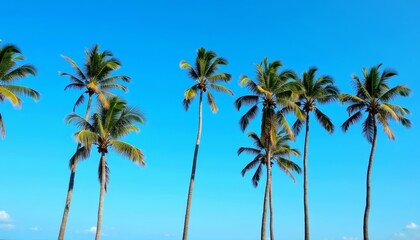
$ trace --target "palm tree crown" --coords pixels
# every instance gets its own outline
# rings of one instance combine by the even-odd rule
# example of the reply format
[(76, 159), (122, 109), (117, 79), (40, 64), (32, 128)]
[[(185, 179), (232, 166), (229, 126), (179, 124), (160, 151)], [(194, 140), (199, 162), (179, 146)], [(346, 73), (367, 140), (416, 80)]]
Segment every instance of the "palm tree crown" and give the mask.
[(294, 123), (293, 128), (294, 132), (298, 134), (306, 120), (306, 115), (313, 111), (314, 111), (315, 115), (321, 126), (325, 129), (331, 134), (334, 130), (334, 126), (329, 117), (322, 112), (320, 110), (317, 106), (317, 103), (323, 104), (332, 102), (338, 99), (339, 94), (339, 90), (334, 84), (333, 79), (329, 76), (324, 75), (318, 78), (314, 77), (318, 69), (314, 67), (307, 70), (309, 71), (303, 73), (302, 79), (296, 79), (297, 82), (301, 84), (302, 88), (302, 92), (300, 93), (299, 98), (296, 104), (300, 107), (301, 115), (305, 117), (299, 119)]
[(253, 105), (240, 119), (239, 124), (242, 131), (246, 129), (249, 124), (256, 116), (259, 110), (259, 105), (262, 104), (263, 118), (261, 132), (268, 128), (271, 133), (267, 133), (273, 138), (273, 144), (277, 131), (277, 126), (280, 124), (287, 132), (292, 139), (294, 139), (293, 133), (287, 122), (285, 117), (282, 112), (278, 111), (277, 107), (280, 105), (287, 106), (294, 108), (295, 106), (292, 100), (297, 97), (296, 93), (299, 89), (299, 85), (293, 82), (287, 80), (293, 78), (294, 72), (288, 70), (278, 73), (279, 69), (282, 65), (280, 61), (274, 61), (268, 64), (268, 59), (265, 57), (263, 63), (257, 64), (256, 68), (257, 72), (257, 78), (255, 82), (245, 75), (240, 78), (240, 86), (245, 86), (250, 90), (253, 95), (248, 95), (240, 97), (233, 103), (238, 110), (244, 105)]
[(411, 121), (403, 116), (410, 113), (408, 109), (388, 102), (399, 96), (409, 96), (410, 90), (406, 85), (398, 85), (392, 88), (388, 86), (389, 79), (397, 74), (394, 70), (386, 69), (381, 73), (379, 70), (381, 64), (378, 65), (373, 67), (368, 71), (363, 67), (363, 78), (361, 81), (357, 75), (353, 75), (354, 83), (357, 92), (356, 95), (345, 94), (341, 94), (340, 99), (343, 102), (348, 102), (350, 105), (346, 108), (350, 116), (341, 126), (343, 131), (347, 131), (348, 128), (362, 118), (362, 111), (366, 112), (368, 115), (363, 124), (363, 134), (371, 144), (373, 140), (374, 126), (377, 122), (383, 126), (383, 129), (389, 138), (395, 139), (395, 136), (389, 125), (388, 120), (392, 119), (407, 127), (411, 127)]
[(184, 60), (180, 62), (180, 68), (188, 70), (188, 74), (196, 83), (185, 91), (184, 96), (183, 105), (187, 111), (191, 102), (196, 96), (198, 90), (200, 93), (207, 92), (207, 100), (210, 105), (212, 112), (217, 112), (218, 108), (216, 104), (213, 96), (210, 90), (211, 89), (221, 92), (227, 93), (233, 96), (233, 92), (226, 87), (217, 83), (222, 82), (229, 82), (231, 78), (231, 75), (227, 73), (216, 73), (220, 65), (227, 65), (227, 60), (221, 57), (217, 57), (216, 53), (212, 51), (207, 51), (203, 48), (197, 49), (197, 55), (194, 67)]
[(71, 82), (64, 89), (72, 89), (85, 90), (77, 100), (74, 106), (73, 111), (74, 111), (76, 107), (83, 103), (85, 98), (84, 95), (87, 93), (89, 97), (96, 95), (98, 99), (105, 108), (109, 106), (106, 96), (110, 97), (114, 95), (108, 91), (115, 89), (119, 89), (125, 92), (127, 91), (127, 87), (119, 83), (118, 80), (125, 82), (130, 82), (130, 77), (123, 75), (112, 76), (112, 72), (118, 69), (121, 65), (120, 61), (113, 57), (113, 54), (109, 51), (99, 52), (99, 45), (95, 44), (90, 50), (86, 50), (86, 61), (82, 69), (70, 58), (63, 55), (62, 57), (66, 59), (72, 66), (77, 74), (72, 74), (61, 72), (60, 75), (69, 77)]
[[(301, 169), (298, 165), (289, 159), (290, 155), (300, 156), (299, 150), (291, 148), (289, 144), (290, 138), (287, 134), (278, 133), (277, 138), (277, 143), (275, 147), (271, 149), (272, 153), (271, 160), (271, 166), (275, 161), (281, 169), (294, 181), (295, 180), (292, 174), (293, 171), (300, 173)], [(257, 134), (253, 132), (249, 132), (248, 136), (253, 139), (254, 143), (254, 147), (240, 147), (238, 150), (238, 155), (244, 152), (255, 156), (252, 161), (245, 166), (241, 172), (243, 177), (247, 172), (256, 167), (257, 168), (252, 178), (252, 184), (257, 187), (262, 174), (263, 166), (267, 164), (267, 160), (266, 148), (263, 143), (261, 138)]]
[[(15, 85), (12, 83), (29, 75), (36, 75), (36, 70), (34, 66), (26, 64), (20, 66), (16, 66), (18, 61), (24, 59), (24, 58), (20, 51), (16, 46), (12, 45), (7, 45), (0, 49), (0, 101), (8, 100), (12, 105), (20, 107), (21, 105), (21, 100), (18, 95), (24, 95), (33, 98), (34, 100), (38, 100), (40, 95), (38, 92), (28, 87)], [(5, 136), (5, 129), (3, 121), (1, 114), (0, 115), (0, 129), (2, 138), (6, 137)]]
[(108, 153), (109, 149), (110, 148), (133, 161), (134, 162), (144, 166), (145, 164), (141, 150), (128, 143), (118, 140), (119, 138), (123, 137), (132, 132), (138, 132), (139, 128), (133, 124), (136, 123), (144, 123), (144, 115), (135, 108), (127, 106), (127, 103), (117, 97), (113, 97), (107, 100), (110, 104), (108, 109), (101, 106), (99, 106), (98, 112), (92, 115), (90, 122), (85, 121), (82, 117), (74, 113), (68, 115), (67, 119), (68, 123), (73, 123), (80, 127), (85, 127), (85, 129), (80, 130), (75, 134), (78, 141), (79, 142), (90, 148), (92, 145), (96, 145), (99, 153)]

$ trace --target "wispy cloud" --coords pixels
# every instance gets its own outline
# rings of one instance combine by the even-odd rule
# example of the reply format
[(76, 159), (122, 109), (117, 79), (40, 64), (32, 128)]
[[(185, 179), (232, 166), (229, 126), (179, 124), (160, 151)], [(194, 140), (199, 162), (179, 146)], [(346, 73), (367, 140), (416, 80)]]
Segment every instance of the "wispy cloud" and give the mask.
[(39, 231), (40, 230), (39, 227), (35, 226), (33, 227), (31, 227), (30, 230), (33, 231)]
[(16, 226), (14, 224), (8, 223), (0, 223), (0, 229), (5, 230), (11, 230), (15, 229)]
[(96, 228), (97, 230), (96, 226), (94, 226), (90, 227), (87, 231), (86, 229), (86, 232), (94, 234), (96, 234)]
[(10, 217), (10, 216), (6, 211), (2, 210), (0, 212), (0, 221), (5, 222), (9, 222), (11, 218)]
[(413, 222), (409, 223), (409, 224), (405, 226), (405, 229), (410, 230), (416, 230), (420, 229), (420, 226)]

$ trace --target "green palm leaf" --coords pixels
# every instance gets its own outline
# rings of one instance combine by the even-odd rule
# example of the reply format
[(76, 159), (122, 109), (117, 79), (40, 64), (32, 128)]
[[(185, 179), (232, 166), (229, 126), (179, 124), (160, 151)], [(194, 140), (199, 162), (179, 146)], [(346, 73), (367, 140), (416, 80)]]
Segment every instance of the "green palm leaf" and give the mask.
[(140, 164), (138, 165), (144, 166), (146, 165), (144, 161), (144, 155), (141, 151), (141, 150), (137, 148), (132, 145), (122, 141), (116, 140), (110, 140), (111, 147), (117, 152), (126, 157), (134, 162)]

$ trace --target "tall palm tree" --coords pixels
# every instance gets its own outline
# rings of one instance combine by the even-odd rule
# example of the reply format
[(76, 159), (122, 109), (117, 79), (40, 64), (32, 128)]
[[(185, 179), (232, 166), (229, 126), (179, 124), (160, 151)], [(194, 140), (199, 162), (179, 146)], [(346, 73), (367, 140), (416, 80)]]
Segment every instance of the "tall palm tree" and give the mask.
[[(334, 130), (334, 126), (329, 117), (322, 112), (317, 106), (318, 103), (321, 104), (329, 103), (338, 99), (339, 90), (334, 84), (333, 79), (329, 76), (321, 76), (317, 79), (315, 76), (318, 69), (314, 67), (303, 73), (302, 79), (296, 79), (297, 83), (301, 84), (302, 88), (299, 98), (296, 104), (301, 107), (300, 108), (301, 115), (305, 117), (297, 120), (293, 126), (294, 133), (297, 135), (300, 131), (304, 123), (306, 126), (305, 132), (304, 155), (304, 166), (303, 170), (304, 174), (304, 214), (305, 236), (305, 240), (310, 240), (309, 221), (308, 194), (308, 168), (307, 164), (308, 160), (309, 131), (310, 123), (310, 113), (314, 112), (316, 118), (323, 128), (331, 134)], [(285, 108), (286, 112), (293, 109)]]
[(104, 199), (104, 195), (108, 188), (109, 176), (110, 173), (106, 159), (106, 155), (111, 148), (118, 153), (128, 158), (141, 166), (145, 166), (144, 156), (140, 149), (126, 142), (117, 139), (123, 137), (132, 132), (139, 132), (139, 128), (133, 124), (144, 122), (144, 117), (139, 111), (132, 107), (127, 106), (126, 102), (116, 97), (112, 97), (109, 101), (109, 107), (107, 108), (100, 106), (97, 113), (93, 114), (90, 123), (80, 116), (74, 113), (69, 115), (66, 120), (70, 123), (74, 123), (83, 129), (75, 134), (78, 142), (90, 149), (92, 145), (96, 145), (101, 156), (98, 171), (100, 183), (100, 193), (96, 234), (95, 240), (99, 240), (102, 226), (102, 214)]
[[(106, 108), (109, 106), (106, 96), (114, 96), (110, 91), (115, 89), (119, 89), (125, 92), (127, 91), (127, 87), (119, 83), (120, 80), (124, 82), (130, 82), (130, 77), (122, 75), (112, 76), (113, 72), (118, 69), (121, 65), (120, 61), (113, 57), (111, 52), (106, 50), (102, 52), (99, 51), (99, 45), (95, 44), (90, 50), (86, 50), (86, 61), (84, 64), (82, 69), (70, 58), (66, 56), (61, 56), (70, 63), (76, 74), (72, 74), (61, 72), (60, 75), (69, 77), (71, 83), (66, 86), (65, 90), (70, 89), (83, 90), (83, 92), (77, 100), (72, 111), (75, 111), (76, 107), (82, 104), (85, 99), (85, 95), (87, 95), (88, 99), (85, 115), (86, 122), (89, 118), (93, 97), (96, 96), (102, 106)], [(86, 149), (80, 150), (82, 145), (78, 143), (76, 151), (70, 160), (69, 164), (71, 172), (65, 206), (64, 210), (58, 238), (60, 240), (64, 239), (65, 230), (72, 197), (76, 168), (79, 160), (78, 156), (83, 153)]]
[[(26, 64), (20, 66), (16, 66), (18, 61), (24, 59), (24, 58), (20, 51), (16, 46), (12, 45), (7, 45), (0, 49), (0, 101), (8, 100), (14, 106), (21, 107), (21, 100), (18, 95), (23, 95), (28, 96), (34, 99), (34, 100), (38, 100), (40, 95), (38, 92), (28, 87), (15, 85), (12, 83), (29, 75), (36, 75), (36, 70), (34, 66)], [(6, 133), (2, 116), (0, 113), (0, 132), (2, 138), (4, 138)]]
[(409, 114), (409, 110), (401, 106), (389, 103), (390, 101), (399, 96), (409, 96), (410, 90), (406, 85), (398, 85), (391, 88), (388, 84), (389, 79), (398, 74), (394, 71), (389, 69), (380, 72), (381, 63), (367, 70), (363, 67), (363, 79), (359, 79), (357, 75), (353, 74), (354, 85), (356, 89), (356, 95), (346, 94), (341, 94), (340, 101), (351, 104), (346, 108), (350, 116), (341, 126), (343, 131), (347, 131), (350, 125), (352, 125), (362, 118), (364, 111), (368, 114), (364, 121), (362, 130), (363, 134), (371, 145), (371, 149), (370, 153), (366, 179), (366, 204), (364, 213), (363, 230), (364, 240), (369, 240), (368, 229), (368, 224), (370, 208), (370, 204), (371, 174), (376, 146), (377, 134), (377, 124), (382, 125), (384, 131), (389, 138), (394, 140), (395, 136), (389, 125), (389, 120), (392, 119), (406, 127), (411, 127), (411, 121), (403, 116)]
[[(272, 167), (273, 161), (277, 163), (281, 170), (283, 170), (294, 182), (295, 180), (292, 174), (293, 170), (299, 174), (301, 172), (301, 168), (295, 163), (289, 159), (290, 155), (300, 156), (299, 150), (290, 148), (288, 141), (290, 141), (290, 137), (286, 134), (278, 133), (276, 146), (272, 150), (272, 157), (270, 163)], [(262, 140), (255, 132), (251, 132), (247, 135), (252, 138), (254, 142), (254, 147), (242, 147), (238, 149), (238, 155), (244, 152), (248, 153), (255, 156), (253, 160), (245, 166), (241, 173), (243, 177), (247, 172), (256, 167), (258, 167), (254, 174), (252, 178), (252, 184), (257, 188), (260, 178), (261, 180), (262, 169), (264, 165), (267, 165), (267, 159), (266, 148), (263, 144)], [(272, 195), (272, 188), (271, 186), (269, 193), (270, 217), (273, 216)], [(273, 222), (271, 218), (270, 223), (270, 229), (271, 239), (274, 239)]]
[(197, 49), (197, 55), (194, 67), (184, 60), (180, 62), (181, 69), (187, 69), (190, 78), (196, 83), (185, 91), (184, 96), (183, 104), (186, 110), (188, 110), (190, 104), (199, 91), (199, 107), (198, 130), (195, 147), (189, 187), (183, 233), (183, 240), (188, 240), (188, 233), (189, 219), (195, 176), (197, 159), (201, 136), (202, 126), (202, 102), (203, 94), (207, 92), (207, 99), (213, 113), (216, 113), (218, 109), (213, 96), (210, 90), (213, 89), (216, 91), (233, 95), (233, 92), (226, 87), (218, 83), (223, 82), (229, 82), (231, 78), (231, 75), (226, 73), (217, 73), (220, 65), (227, 65), (227, 60), (217, 56), (215, 52), (206, 50), (203, 48)]
[[(291, 108), (298, 108), (293, 101), (299, 89), (299, 85), (293, 82), (287, 80), (293, 78), (294, 74), (292, 71), (285, 71), (278, 73), (279, 69), (282, 65), (280, 61), (274, 61), (268, 64), (268, 59), (264, 57), (264, 61), (256, 66), (257, 74), (257, 79), (255, 82), (246, 76), (242, 76), (240, 80), (240, 85), (247, 87), (253, 94), (240, 97), (233, 103), (238, 110), (244, 105), (253, 105), (240, 119), (239, 124), (242, 131), (246, 129), (252, 119), (256, 117), (258, 113), (260, 104), (262, 104), (261, 137), (261, 140), (266, 148), (266, 158), (271, 159), (272, 149), (276, 144), (276, 137), (279, 126), (286, 131), (293, 140), (294, 138), (293, 133), (283, 113), (277, 109), (280, 106), (287, 106)], [(263, 208), (261, 232), (261, 240), (265, 240), (266, 236), (266, 217), (271, 186), (271, 167), (269, 163), (267, 166), (267, 178), (264, 201)], [(274, 233), (270, 232), (271, 239), (274, 239)], [(273, 221), (273, 216), (270, 214), (270, 220)]]

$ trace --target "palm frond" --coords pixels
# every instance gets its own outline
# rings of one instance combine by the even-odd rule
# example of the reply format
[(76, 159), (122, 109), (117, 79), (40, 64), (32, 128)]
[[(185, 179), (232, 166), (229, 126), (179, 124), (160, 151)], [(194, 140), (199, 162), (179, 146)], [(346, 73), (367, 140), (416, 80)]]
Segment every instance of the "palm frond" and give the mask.
[(261, 149), (261, 150), (265, 148), (262, 142), (260, 137), (254, 132), (250, 131), (249, 133), (248, 131), (248, 138), (249, 136), (252, 140), (253, 138), (253, 143), (256, 148)]
[(87, 79), (85, 75), (84, 75), (82, 71), (76, 63), (77, 62), (75, 62), (70, 58), (64, 55), (61, 55), (61, 57), (62, 57), (70, 63), (76, 72), (76, 73), (79, 77), (80, 78), (84, 80), (86, 80)]
[(334, 132), (334, 126), (329, 117), (327, 116), (323, 113), (317, 108), (315, 108), (315, 114), (316, 118), (324, 129), (328, 131), (331, 135), (332, 132)]
[(180, 62), (180, 68), (182, 69), (186, 69), (188, 70), (188, 74), (190, 78), (194, 80), (199, 78), (199, 76), (192, 66), (187, 62), (184, 60)]
[(365, 110), (367, 106), (366, 105), (365, 103), (355, 103), (353, 104), (352, 104), (347, 107), (347, 111), (349, 115), (354, 113), (355, 112)]
[(85, 99), (84, 94), (85, 93), (81, 94), (77, 100), (76, 101), (73, 108), (73, 112), (75, 112), (75, 109), (83, 103)]
[(145, 166), (146, 164), (144, 161), (144, 155), (141, 151), (141, 150), (134, 146), (125, 142), (117, 140), (111, 140), (110, 143), (112, 148), (117, 152), (128, 158), (134, 162), (142, 166)]
[(30, 65), (23, 65), (21, 66), (16, 68), (5, 74), (1, 77), (2, 81), (9, 82), (23, 78), (27, 76), (28, 75), (36, 75), (36, 69), (34, 66)]
[(393, 99), (398, 96), (407, 96), (409, 95), (411, 90), (406, 86), (402, 85), (399, 85), (392, 88), (387, 91), (381, 96), (380, 95), (379, 100), (383, 102), (387, 102)]
[(215, 82), (221, 81), (225, 82), (229, 82), (231, 78), (231, 74), (225, 73), (218, 73), (220, 74), (216, 74), (211, 76), (207, 78), (210, 82), (214, 83)]
[(252, 178), (252, 183), (254, 187), (258, 187), (258, 184), (262, 174), (262, 168), (263, 164), (261, 163), (260, 163)]
[(10, 90), (5, 87), (6, 86), (0, 85), (0, 97), (3, 101), (3, 99), (7, 99), (13, 106), (20, 106), (21, 104), (21, 99), (15, 94)]
[(12, 92), (16, 94), (19, 94), (30, 97), (35, 100), (35, 101), (39, 99), (40, 95), (37, 91), (31, 88), (23, 86), (9, 85), (5, 85), (7, 86), (3, 86)]
[(354, 114), (348, 119), (343, 123), (341, 127), (344, 132), (346, 132), (348, 130), (349, 126), (350, 126), (356, 123), (362, 116), (362, 115), (360, 111), (359, 111)]
[(91, 150), (92, 149), (86, 146), (81, 146), (83, 147), (78, 148), (74, 154), (72, 156), (69, 161), (69, 168), (71, 169), (76, 165), (74, 164), (80, 160), (84, 160), (90, 157)]
[(291, 140), (295, 141), (295, 137), (293, 129), (289, 124), (286, 117), (281, 111), (277, 112), (277, 118), (279, 126), (290, 136)]
[(239, 122), (240, 128), (243, 132), (246, 129), (249, 124), (250, 120), (254, 119), (256, 117), (259, 107), (258, 109), (258, 105), (255, 105), (245, 113), (241, 118)]
[(374, 128), (376, 128), (375, 120), (375, 116), (373, 114), (369, 113), (368, 116), (364, 122), (363, 125), (362, 131), (364, 136), (365, 136), (369, 143), (371, 143), (373, 142), (374, 134)]
[(303, 120), (297, 119), (293, 125), (292, 128), (295, 136), (299, 135), (300, 132), (303, 126), (303, 122), (304, 123), (306, 122)]
[(226, 87), (218, 84), (212, 83), (208, 84), (214, 89), (220, 92), (227, 93), (233, 96), (234, 95), (232, 91)]
[(236, 110), (240, 110), (240, 109), (243, 104), (246, 105), (250, 105), (254, 104), (254, 105), (258, 104), (259, 98), (258, 96), (252, 95), (249, 95), (240, 97), (236, 100), (235, 99), (234, 106), (238, 109)]
[(255, 155), (260, 154), (261, 150), (255, 148), (245, 147), (240, 147), (237, 152), (238, 156), (239, 155), (243, 152), (253, 155)]
[(72, 114), (67, 115), (65, 120), (67, 124), (73, 124), (78, 127), (82, 129), (82, 128), (85, 129), (92, 131), (93, 130), (93, 126), (87, 121), (82, 117), (79, 115), (75, 113), (70, 113)]
[(128, 92), (128, 88), (125, 86), (121, 84), (115, 83), (110, 83), (108, 84), (101, 84), (101, 89), (105, 90), (112, 89), (118, 89), (123, 91), (124, 92)]
[(70, 83), (72, 84), (68, 84), (64, 89), (64, 90), (71, 89), (75, 89), (80, 90), (84, 88), (85, 88), (86, 85), (82, 83)]
[(361, 104), (365, 103), (365, 100), (357, 96), (349, 94), (340, 94), (339, 96), (339, 100), (342, 102), (340, 103), (344, 103), (348, 102), (352, 104)]
[(78, 142), (83, 144), (86, 146), (90, 147), (92, 144), (97, 143), (99, 138), (97, 134), (94, 132), (87, 130), (82, 130), (78, 132), (75, 135)]
[(210, 106), (212, 112), (215, 113), (218, 111), (218, 108), (216, 104), (213, 96), (209, 90), (207, 90), (207, 100)]
[(244, 87), (245, 86), (253, 93), (259, 95), (260, 93), (257, 88), (258, 85), (248, 77), (244, 75), (242, 75), (239, 82), (240, 86)]
[(386, 134), (390, 139), (395, 140), (395, 135), (391, 128), (390, 127), (388, 123), (386, 115), (384, 115), (379, 112), (377, 115), (376, 115), (379, 122), (383, 127), (383, 129)]
[(184, 95), (184, 99), (188, 100), (192, 100), (196, 97), (197, 93), (198, 87), (197, 85), (193, 85), (193, 86), (189, 88), (186, 91), (185, 89)]

